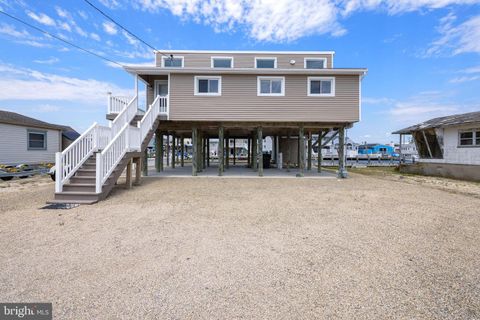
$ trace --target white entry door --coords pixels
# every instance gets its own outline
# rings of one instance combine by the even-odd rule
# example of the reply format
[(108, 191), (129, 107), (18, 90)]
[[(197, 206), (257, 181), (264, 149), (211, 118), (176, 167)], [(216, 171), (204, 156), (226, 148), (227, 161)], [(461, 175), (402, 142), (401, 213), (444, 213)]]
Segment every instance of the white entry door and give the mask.
[(167, 96), (168, 94), (168, 80), (156, 80), (155, 82), (155, 86), (154, 93), (155, 97), (159, 95), (162, 96)]

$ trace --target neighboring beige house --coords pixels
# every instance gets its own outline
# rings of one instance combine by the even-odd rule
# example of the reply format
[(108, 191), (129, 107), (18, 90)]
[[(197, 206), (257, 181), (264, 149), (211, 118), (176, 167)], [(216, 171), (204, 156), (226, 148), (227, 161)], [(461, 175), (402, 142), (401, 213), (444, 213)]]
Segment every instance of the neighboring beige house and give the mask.
[(415, 165), (404, 166), (401, 169), (406, 172), (419, 173), (430, 175), (436, 175), (471, 180), (480, 181), (480, 112), (470, 112), (472, 113), (459, 114), (443, 117), (435, 118), (407, 128), (393, 132), (393, 134), (399, 134), (401, 139), (402, 135), (412, 135), (419, 157), (419, 162)]
[[(337, 136), (339, 140), (339, 177), (346, 177), (344, 149), (345, 130), (361, 119), (361, 82), (367, 71), (363, 68), (334, 68), (334, 51), (208, 51), (162, 50), (155, 53), (155, 65), (129, 65), (124, 69), (135, 77), (134, 97), (109, 96), (107, 118), (110, 122), (108, 127), (94, 125), (85, 132), (77, 143), (87, 144), (87, 148), (74, 147), (57, 156), (57, 164), (61, 169), (57, 178), (56, 202), (82, 200), (87, 203), (97, 201), (106, 196), (125, 167), (129, 168), (126, 181), (130, 181), (132, 159), (139, 168), (146, 158), (144, 152), (151, 138), (156, 135), (156, 171), (163, 171), (162, 153), (171, 145), (183, 150), (185, 139), (191, 139), (193, 146), (192, 175), (196, 175), (209, 165), (218, 166), (218, 175), (223, 175), (225, 167), (229, 165), (229, 154), (225, 152), (226, 141), (233, 139), (247, 139), (249, 167), (263, 175), (263, 139), (270, 136), (272, 143), (272, 158), (279, 168), (297, 168), (300, 175), (312, 167), (312, 135)], [(138, 80), (146, 85), (147, 111), (142, 113), (138, 109)], [(210, 139), (218, 140), (218, 163), (211, 164), (207, 155), (212, 153)], [(172, 137), (173, 143), (164, 146), (164, 135)], [(144, 176), (148, 173), (145, 162), (143, 168)], [(171, 152), (172, 157), (180, 152)], [(139, 181), (138, 169), (135, 177)]]
[(80, 135), (70, 127), (56, 125), (45, 122), (16, 113), (2, 110), (0, 110), (0, 164), (5, 165), (30, 164), (51, 163), (55, 162), (55, 153), (62, 150), (76, 139)]

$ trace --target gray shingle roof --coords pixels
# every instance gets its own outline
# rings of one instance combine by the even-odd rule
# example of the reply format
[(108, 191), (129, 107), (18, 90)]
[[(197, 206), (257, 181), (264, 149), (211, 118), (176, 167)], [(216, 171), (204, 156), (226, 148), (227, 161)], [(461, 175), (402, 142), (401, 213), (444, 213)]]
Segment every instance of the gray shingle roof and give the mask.
[(62, 131), (62, 135), (63, 135), (68, 139), (74, 141), (80, 134), (70, 127), (66, 126), (56, 125), (32, 118), (13, 112), (2, 110), (0, 110), (0, 123), (10, 124), (15, 125), (38, 128), (56, 130)]
[(478, 112), (473, 112), (442, 117), (434, 118), (418, 124), (399, 130), (391, 133), (394, 134), (407, 134), (416, 131), (432, 128), (444, 127), (449, 126), (460, 125), (472, 123), (480, 123), (480, 111), (476, 111)]

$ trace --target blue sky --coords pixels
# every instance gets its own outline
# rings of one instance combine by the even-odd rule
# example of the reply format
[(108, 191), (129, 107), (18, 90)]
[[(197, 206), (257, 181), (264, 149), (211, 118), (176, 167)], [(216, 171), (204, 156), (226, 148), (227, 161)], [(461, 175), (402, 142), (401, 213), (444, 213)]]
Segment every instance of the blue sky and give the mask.
[[(158, 49), (268, 50), (336, 50), (335, 67), (367, 67), (369, 71), (363, 82), (362, 121), (349, 131), (349, 136), (356, 141), (383, 142), (398, 141), (397, 137), (389, 135), (391, 131), (437, 116), (480, 110), (480, 0), (298, 0), (226, 0), (222, 1), (178, 0), (90, 0)], [(55, 123), (70, 125), (82, 132), (95, 121), (105, 122), (106, 92), (121, 95), (131, 95), (133, 91), (133, 78), (119, 68), (43, 35), (0, 14), (0, 109), (10, 110)], [(106, 57), (122, 63), (148, 63), (154, 61), (151, 50), (126, 34), (106, 20), (83, 1), (48, 1), (0, 0), (0, 9)]]

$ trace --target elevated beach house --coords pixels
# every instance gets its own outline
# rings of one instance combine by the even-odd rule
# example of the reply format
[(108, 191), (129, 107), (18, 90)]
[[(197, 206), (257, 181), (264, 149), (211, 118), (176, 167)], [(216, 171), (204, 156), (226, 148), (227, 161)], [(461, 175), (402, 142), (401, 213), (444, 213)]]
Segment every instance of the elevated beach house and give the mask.
[[(263, 138), (269, 136), (273, 138), (273, 157), (278, 163), (282, 157), (283, 168), (295, 162), (300, 174), (304, 171), (307, 142), (311, 145), (311, 134), (323, 136), (332, 131), (338, 133), (341, 154), (338, 171), (339, 177), (345, 177), (344, 152), (345, 129), (360, 120), (361, 102), (361, 82), (367, 70), (363, 68), (334, 68), (334, 51), (287, 52), (237, 51), (190, 51), (172, 50), (155, 52), (155, 65), (128, 66), (124, 69), (135, 77), (135, 89), (132, 97), (109, 96), (107, 117), (110, 121), (109, 126), (92, 125), (75, 144), (57, 155), (56, 165), (57, 171), (55, 201), (90, 203), (100, 200), (107, 195), (122, 172), (127, 168), (127, 184), (132, 185), (132, 163), (136, 164), (136, 179), (138, 183), (142, 170), (146, 175), (145, 155), (144, 151), (151, 138), (156, 134), (156, 170), (162, 171), (163, 135), (173, 136), (174, 144), (185, 138), (192, 139), (193, 148), (192, 175), (198, 175), (209, 164), (209, 139), (218, 139), (218, 162), (218, 174), (223, 175), (225, 166), (225, 141), (231, 138), (248, 139), (248, 161), (252, 169), (263, 175)], [(145, 113), (138, 112), (138, 88), (139, 80), (146, 85), (147, 109)], [(293, 160), (292, 140), (298, 148), (298, 161)]]
[(414, 165), (401, 166), (401, 171), (411, 173), (416, 173), (449, 177), (470, 180), (480, 181), (480, 112), (471, 112), (469, 113), (459, 114), (431, 119), (427, 121), (393, 132), (400, 135), (400, 146), (402, 147), (403, 136), (408, 135), (412, 135), (419, 157), (419, 162)]

